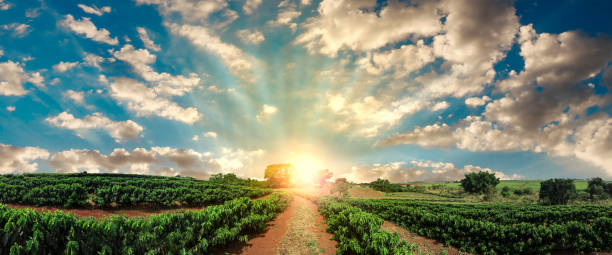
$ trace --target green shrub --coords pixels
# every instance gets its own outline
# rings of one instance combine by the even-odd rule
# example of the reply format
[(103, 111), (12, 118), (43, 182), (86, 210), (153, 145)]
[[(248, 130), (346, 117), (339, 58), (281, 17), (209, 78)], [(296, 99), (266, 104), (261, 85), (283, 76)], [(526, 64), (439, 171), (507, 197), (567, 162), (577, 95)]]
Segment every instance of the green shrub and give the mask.
[(499, 179), (495, 177), (495, 175), (491, 173), (485, 172), (480, 172), (476, 173), (470, 173), (465, 175), (465, 178), (460, 181), (463, 188), (466, 192), (473, 193), (479, 193), (481, 194), (487, 192), (491, 188), (495, 188), (496, 185), (500, 183)]
[(545, 204), (565, 204), (576, 195), (576, 189), (572, 179), (550, 179), (540, 183), (541, 187), (540, 188), (539, 199)]

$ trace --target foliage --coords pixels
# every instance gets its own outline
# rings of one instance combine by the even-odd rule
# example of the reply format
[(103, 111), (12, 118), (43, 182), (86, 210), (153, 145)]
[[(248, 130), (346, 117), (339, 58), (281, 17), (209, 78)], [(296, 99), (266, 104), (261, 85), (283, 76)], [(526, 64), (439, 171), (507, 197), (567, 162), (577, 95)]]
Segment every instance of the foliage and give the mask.
[(511, 189), (509, 187), (505, 186), (502, 189), (502, 193), (501, 191), (502, 196), (506, 197), (510, 196), (510, 191)]
[(318, 185), (323, 186), (325, 186), (330, 178), (332, 178), (333, 174), (329, 169), (323, 169), (316, 172), (315, 179)]
[(546, 204), (566, 204), (570, 199), (576, 195), (576, 189), (572, 179), (550, 179), (549, 180), (541, 182), (539, 197), (542, 202)]
[(526, 188), (519, 189), (515, 189), (513, 192), (514, 194), (519, 195), (529, 195), (533, 194), (533, 189), (530, 187), (524, 187)]
[(200, 206), (221, 203), (241, 196), (258, 197), (269, 194), (271, 190), (251, 186), (217, 183), (182, 177), (169, 177), (134, 175), (104, 174), (82, 174), (39, 174), (5, 175), (0, 176), (0, 202), (34, 205), (43, 206), (41, 205), (72, 207), (94, 206), (99, 207), (115, 207), (137, 206), (143, 204), (164, 207), (185, 206)]
[(346, 179), (347, 178), (337, 178), (331, 189), (331, 193), (333, 194), (337, 192), (338, 193), (342, 196), (344, 197), (348, 197), (349, 195), (349, 193), (350, 185)]
[(408, 243), (400, 239), (397, 233), (392, 234), (379, 228), (383, 225), (383, 221), (380, 217), (344, 203), (339, 200), (335, 200), (330, 198), (320, 199), (318, 206), (319, 210), (327, 220), (328, 228), (326, 230), (334, 235), (333, 239), (337, 241), (337, 254), (413, 254), (416, 250), (416, 246)]
[(498, 178), (496, 178), (494, 174), (482, 171), (477, 173), (470, 173), (465, 175), (465, 178), (460, 181), (461, 185), (466, 192), (473, 193), (483, 193), (487, 192), (490, 188), (494, 188), (500, 182)]
[(267, 187), (267, 183), (266, 182), (248, 178), (249, 179), (244, 179), (238, 178), (235, 174), (231, 173), (226, 174), (218, 173), (219, 174), (214, 174), (210, 176), (208, 182), (217, 184), (234, 185), (239, 185), (257, 187), (263, 188)]
[(471, 253), (488, 254), (545, 254), (556, 249), (568, 249), (580, 252), (586, 252), (608, 250), (612, 249), (612, 244), (609, 240), (612, 236), (612, 209), (608, 206), (544, 206), (540, 205), (520, 206), (497, 204), (449, 204), (401, 200), (377, 200), (351, 199), (348, 203), (364, 210), (378, 215), (405, 228), (427, 237), (433, 238), (448, 245), (452, 245)]
[(290, 187), (292, 179), (295, 175), (296, 170), (294, 166), (290, 164), (273, 164), (267, 166), (265, 170), (264, 178), (268, 181), (269, 187), (275, 188), (284, 187)]
[(606, 185), (601, 178), (597, 177), (596, 177), (589, 180), (587, 190), (591, 199), (603, 199), (607, 198), (606, 189)]
[(389, 182), (389, 180), (379, 178), (375, 181), (372, 182), (368, 185), (373, 189), (378, 191), (387, 192), (402, 192), (407, 190), (399, 184), (393, 184)]
[(123, 216), (114, 216), (98, 220), (91, 218), (80, 218), (60, 211), (53, 213), (39, 212), (29, 209), (22, 210), (10, 209), (0, 204), (0, 226), (3, 230), (0, 234), (0, 254), (197, 254), (206, 254), (212, 248), (223, 246), (234, 241), (246, 241), (246, 234), (264, 230), (268, 221), (288, 206), (290, 195), (276, 193), (263, 200), (254, 200), (244, 197), (225, 202), (223, 205), (211, 206), (200, 211), (163, 214), (157, 216), (128, 218)]

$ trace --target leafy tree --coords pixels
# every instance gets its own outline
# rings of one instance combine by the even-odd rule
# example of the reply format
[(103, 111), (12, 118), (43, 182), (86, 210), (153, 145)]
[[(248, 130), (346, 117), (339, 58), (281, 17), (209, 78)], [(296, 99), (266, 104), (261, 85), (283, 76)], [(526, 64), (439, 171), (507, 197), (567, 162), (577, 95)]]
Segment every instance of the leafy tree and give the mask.
[(502, 189), (502, 193), (501, 191), (502, 196), (507, 197), (511, 194), (510, 193), (511, 189), (507, 186), (504, 186)]
[(605, 193), (605, 185), (603, 181), (600, 177), (596, 177), (591, 179), (588, 181), (588, 186), (587, 190), (590, 196), (590, 199), (598, 198)]
[(372, 182), (368, 185), (373, 189), (378, 191), (387, 192), (401, 192), (406, 190), (405, 188), (398, 184), (393, 184), (388, 180), (379, 178), (375, 181)]
[(315, 178), (315, 179), (320, 186), (325, 186), (325, 185), (330, 178), (332, 178), (333, 174), (333, 173), (330, 172), (329, 169), (323, 169), (318, 171), (317, 172)]
[(295, 171), (296, 171), (294, 166), (290, 164), (274, 164), (266, 166), (264, 178), (268, 181), (270, 187), (290, 187), (292, 178), (295, 176)]
[(542, 202), (546, 204), (565, 204), (572, 198), (576, 195), (576, 189), (572, 179), (550, 179), (541, 183), (539, 197)]
[(465, 178), (460, 181), (463, 188), (466, 192), (472, 193), (476, 193), (481, 194), (487, 192), (490, 188), (494, 189), (496, 185), (500, 183), (499, 178), (496, 178), (494, 174), (482, 171), (477, 173), (470, 173), (465, 175)]
[(331, 192), (333, 194), (337, 192), (338, 193), (342, 196), (344, 197), (348, 197), (349, 195), (349, 191), (350, 185), (346, 179), (347, 178), (339, 178), (335, 180), (335, 182), (332, 187)]

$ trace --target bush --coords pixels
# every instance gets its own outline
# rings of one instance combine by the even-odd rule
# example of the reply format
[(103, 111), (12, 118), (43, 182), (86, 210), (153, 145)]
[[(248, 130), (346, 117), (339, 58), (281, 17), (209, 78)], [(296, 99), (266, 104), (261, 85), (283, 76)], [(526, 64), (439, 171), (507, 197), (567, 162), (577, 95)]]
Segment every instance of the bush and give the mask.
[(350, 196), (349, 195), (349, 191), (350, 185), (346, 179), (347, 178), (337, 178), (331, 189), (331, 192), (332, 194), (338, 192), (341, 196), (346, 197)]
[(399, 184), (393, 184), (389, 182), (389, 180), (379, 178), (375, 181), (372, 182), (368, 185), (373, 189), (378, 191), (387, 192), (402, 192), (407, 190)]
[(502, 189), (502, 192), (501, 193), (503, 197), (507, 197), (510, 196), (510, 188), (506, 186), (505, 185)]
[(602, 179), (598, 177), (596, 177), (589, 180), (587, 190), (591, 199), (601, 199), (603, 194), (605, 194), (605, 185)]
[(490, 188), (494, 188), (500, 182), (498, 178), (496, 178), (494, 174), (486, 172), (481, 172), (475, 173), (466, 174), (464, 179), (461, 180), (461, 185), (466, 192), (473, 193), (477, 193), (481, 194), (487, 192)]
[(572, 179), (550, 179), (541, 183), (539, 198), (544, 204), (565, 204), (576, 195), (576, 189)]

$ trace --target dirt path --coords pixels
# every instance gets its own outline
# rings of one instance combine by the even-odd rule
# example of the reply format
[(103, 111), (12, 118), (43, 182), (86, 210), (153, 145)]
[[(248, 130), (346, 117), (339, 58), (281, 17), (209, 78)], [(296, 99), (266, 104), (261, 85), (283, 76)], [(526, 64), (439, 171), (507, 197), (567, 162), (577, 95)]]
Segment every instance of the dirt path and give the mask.
[(254, 236), (249, 236), (249, 241), (245, 244), (237, 244), (232, 247), (214, 254), (276, 254), (280, 255), (293, 254), (336, 254), (336, 242), (329, 239), (333, 236), (325, 231), (327, 226), (323, 217), (318, 211), (316, 205), (311, 201), (294, 194), (293, 199), (288, 208), (277, 216), (273, 221), (268, 224), (268, 230), (264, 233)]
[(397, 232), (404, 241), (411, 243), (418, 244), (418, 249), (417, 254), (429, 254), (436, 255), (440, 254), (457, 255), (468, 255), (471, 253), (460, 251), (456, 248), (451, 246), (445, 246), (444, 244), (440, 243), (435, 240), (426, 238), (418, 235), (418, 234), (411, 232), (392, 223), (387, 221), (385, 221), (381, 229), (393, 232)]

